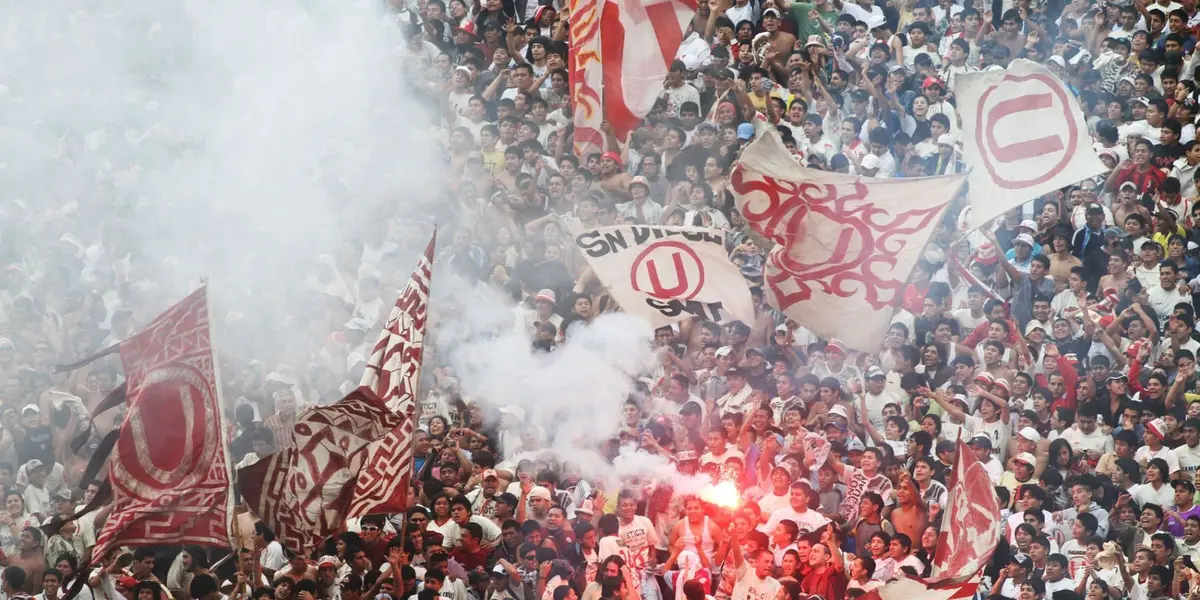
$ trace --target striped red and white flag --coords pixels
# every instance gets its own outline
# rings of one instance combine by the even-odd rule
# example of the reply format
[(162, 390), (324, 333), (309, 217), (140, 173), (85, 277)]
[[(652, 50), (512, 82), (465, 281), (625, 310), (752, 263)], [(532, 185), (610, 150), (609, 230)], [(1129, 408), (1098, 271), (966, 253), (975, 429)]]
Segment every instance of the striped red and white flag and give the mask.
[(350, 518), (371, 514), (401, 512), (407, 509), (407, 488), (412, 475), (414, 458), (412, 441), (415, 425), (415, 417), (434, 252), (436, 243), (436, 230), (409, 281), (397, 301), (367, 363), (360, 385), (372, 389), (391, 409), (402, 417), (399, 425), (368, 446), (368, 456), (359, 475), (346, 515)]
[(571, 5), (570, 28), (572, 38), (570, 63), (577, 152), (600, 151), (605, 143), (599, 128), (602, 119), (607, 119), (618, 141), (625, 141), (629, 133), (638, 127), (662, 93), (664, 80), (697, 10), (697, 0), (574, 0)]

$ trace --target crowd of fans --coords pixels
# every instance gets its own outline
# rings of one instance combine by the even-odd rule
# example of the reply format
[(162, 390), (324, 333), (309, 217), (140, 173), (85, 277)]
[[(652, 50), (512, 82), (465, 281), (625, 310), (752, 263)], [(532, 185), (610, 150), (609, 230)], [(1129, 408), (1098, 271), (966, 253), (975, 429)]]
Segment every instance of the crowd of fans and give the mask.
[[(289, 600), (593, 600), (854, 598), (902, 576), (929, 576), (947, 506), (947, 474), (961, 438), (983, 463), (1001, 500), (1001, 543), (983, 574), (979, 598), (1135, 600), (1200, 596), (1200, 400), (1195, 292), (1200, 281), (1200, 148), (1195, 139), (1198, 98), (1193, 59), (1200, 19), (1195, 0), (928, 2), (742, 0), (701, 2), (646, 124), (621, 140), (606, 126), (605, 148), (587, 156), (574, 155), (568, 70), (568, 8), (553, 0), (396, 0), (391, 7), (407, 41), (395, 52), (408, 86), (436, 115), (446, 162), (444, 211), (452, 215), (434, 266), (514, 299), (513, 327), (528, 334), (533, 352), (552, 352), (601, 313), (618, 310), (571, 242), (567, 229), (622, 223), (693, 225), (725, 229), (729, 253), (752, 289), (754, 322), (690, 320), (654, 331), (658, 358), (623, 407), (621, 427), (598, 450), (611, 459), (630, 448), (669, 459), (683, 478), (703, 473), (740, 491), (733, 503), (675, 492), (677, 477), (605, 479), (553, 451), (551, 417), (464, 396), (443, 352), (426, 356), (410, 511), (362, 518), (310, 556), (291, 555), (250, 513), (239, 516), (241, 549), (231, 554), (209, 548), (143, 548), (90, 558), (106, 509), (44, 535), (38, 526), (57, 522), (90, 500), (99, 486), (79, 479), (88, 454), (72, 453), (69, 440), (88, 429), (88, 412), (122, 380), (115, 358), (62, 374), (52, 368), (125, 338), (162, 308), (161, 293), (147, 293), (132, 231), (86, 227), (104, 198), (50, 208), (9, 201), (3, 208), (0, 364), (0, 541), (3, 597), (56, 600), (82, 576), (86, 598)], [(957, 208), (947, 212), (910, 283), (881, 349), (861, 353), (816, 336), (766, 306), (761, 289), (765, 244), (734, 210), (727, 177), (759, 114), (775, 125), (798, 161), (811, 168), (878, 178), (922, 177), (964, 171), (954, 78), (1020, 58), (1041, 62), (1076, 92), (1106, 174), (1031, 201), (981, 230), (964, 231)], [(304, 284), (305, 333), (314, 341), (311, 355), (231, 364), (225, 370), (233, 461), (244, 466), (287, 445), (298, 409), (335, 401), (351, 387), (429, 229), (410, 215), (384, 209), (363, 237), (320, 259), (321, 274)], [(823, 463), (803, 451), (806, 432), (823, 433), (833, 446)], [(454, 311), (434, 305), (431, 338)]]

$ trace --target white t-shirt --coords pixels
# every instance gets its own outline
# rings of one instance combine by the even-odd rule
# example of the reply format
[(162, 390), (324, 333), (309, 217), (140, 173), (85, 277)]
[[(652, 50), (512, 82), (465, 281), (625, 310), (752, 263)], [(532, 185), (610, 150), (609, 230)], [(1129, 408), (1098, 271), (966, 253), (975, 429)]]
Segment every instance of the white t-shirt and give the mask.
[(630, 523), (621, 523), (619, 529), (619, 535), (628, 553), (627, 560), (631, 563), (630, 568), (639, 572), (646, 567), (650, 549), (657, 546), (659, 542), (659, 537), (653, 524), (646, 516), (635, 515)]
[(819, 529), (831, 521), (815, 510), (807, 510), (802, 513), (796, 511), (789, 505), (784, 508), (773, 511), (765, 527), (765, 532), (769, 535), (782, 520), (791, 520), (798, 526), (800, 536)]
[(1184, 445), (1174, 449), (1174, 452), (1179, 469), (1182, 471), (1185, 478), (1190, 481), (1200, 464), (1200, 444), (1194, 448)]
[(282, 545), (277, 541), (271, 541), (267, 546), (260, 558), (261, 567), (273, 571), (277, 571), (288, 563)]
[(737, 578), (732, 593), (731, 600), (775, 600), (780, 588), (780, 583), (775, 579), (769, 576), (763, 579), (759, 579), (754, 569), (750, 567), (749, 562), (743, 562), (737, 573)]
[(1134, 460), (1139, 463), (1148, 462), (1153, 459), (1160, 458), (1167, 462), (1170, 473), (1174, 474), (1180, 469), (1176, 454), (1170, 448), (1163, 446), (1156, 452), (1151, 451), (1148, 446), (1141, 446), (1135, 451)]
[(1102, 454), (1113, 451), (1113, 438), (1108, 435), (1104, 435), (1102, 431), (1097, 427), (1091, 434), (1086, 434), (1076, 427), (1072, 427), (1063, 431), (1061, 437), (1069, 442), (1073, 451), (1078, 452), (1096, 451)]

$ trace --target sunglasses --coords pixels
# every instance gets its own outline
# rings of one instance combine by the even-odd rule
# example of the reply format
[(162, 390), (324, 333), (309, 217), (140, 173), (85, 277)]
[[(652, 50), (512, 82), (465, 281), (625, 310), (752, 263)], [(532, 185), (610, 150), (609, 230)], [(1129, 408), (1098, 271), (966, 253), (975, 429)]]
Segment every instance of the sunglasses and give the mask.
[(379, 531), (379, 527), (375, 526), (362, 526), (361, 529), (363, 531)]
[(531, 554), (524, 557), (525, 560), (535, 560), (537, 559), (536, 554)]
[(414, 523), (423, 523), (428, 522), (428, 519), (423, 517), (414, 517), (409, 520)]

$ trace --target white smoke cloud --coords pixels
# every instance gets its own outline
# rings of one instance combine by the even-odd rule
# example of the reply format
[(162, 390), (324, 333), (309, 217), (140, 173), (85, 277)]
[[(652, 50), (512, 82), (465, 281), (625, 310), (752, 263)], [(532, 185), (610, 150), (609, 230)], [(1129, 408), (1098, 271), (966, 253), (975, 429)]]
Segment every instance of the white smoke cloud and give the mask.
[[(253, 358), (270, 368), (284, 362), (301, 371), (324, 340), (311, 326), (330, 313), (316, 289), (329, 286), (331, 270), (317, 255), (337, 256), (384, 226), (405, 251), (383, 271), (384, 281), (402, 287), (434, 221), (449, 224), (441, 199), (447, 180), (426, 108), (405, 85), (397, 52), (404, 42), (382, 3), (359, 0), (190, 0), (161, 3), (124, 0), (9, 2), (0, 16), (0, 210), (25, 218), (11, 201), (23, 201), (34, 224), (23, 241), (48, 254), (64, 232), (76, 236), (85, 248), (102, 243), (106, 255), (97, 266), (129, 270), (141, 322), (194, 288), (200, 277), (209, 277), (223, 356), (242, 364)], [(653, 363), (650, 327), (627, 315), (604, 316), (591, 326), (572, 328), (572, 340), (553, 354), (533, 354), (523, 333), (511, 328), (513, 314), (506, 300), (435, 271), (433, 313), (445, 315), (431, 339), (432, 360), (453, 366), (466, 394), (500, 405), (520, 405), (552, 435), (554, 449), (590, 474), (616, 472), (592, 447), (617, 431), (621, 404), (634, 391), (632, 379)], [(649, 474), (669, 467), (663, 458), (626, 453), (621, 471)], [(45, 213), (50, 211), (73, 213), (64, 229)], [(134, 258), (126, 266), (119, 259), (132, 249)]]
[[(406, 91), (395, 54), (402, 40), (379, 3), (355, 0), (263, 1), (211, 0), (161, 3), (109, 0), (85, 3), (54, 1), (8, 4), (0, 17), (0, 176), (7, 201), (21, 199), (35, 212), (75, 204), (77, 235), (86, 248), (104, 231), (108, 253), (120, 253), (119, 242), (138, 249), (133, 278), (153, 282), (155, 311), (192, 288), (201, 276), (209, 277), (218, 314), (230, 311), (244, 318), (229, 327), (226, 338), (238, 352), (272, 353), (301, 340), (308, 297), (300, 295), (303, 282), (326, 276), (316, 259), (319, 253), (337, 254), (348, 240), (362, 239), (372, 222), (418, 220), (441, 184), (438, 146), (431, 141), (423, 107)], [(40, 249), (57, 244), (58, 228), (43, 227), (33, 236)]]

